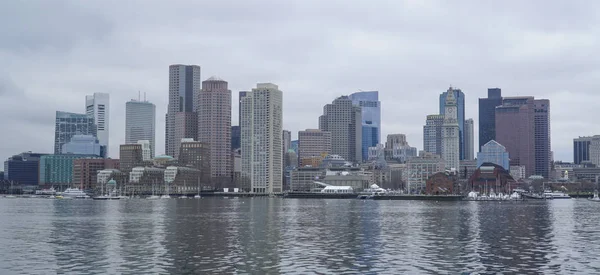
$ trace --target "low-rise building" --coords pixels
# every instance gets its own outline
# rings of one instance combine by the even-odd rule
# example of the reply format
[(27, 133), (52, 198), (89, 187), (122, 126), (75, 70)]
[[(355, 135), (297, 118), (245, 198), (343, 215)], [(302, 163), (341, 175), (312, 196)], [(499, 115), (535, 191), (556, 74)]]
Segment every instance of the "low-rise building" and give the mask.
[(301, 192), (309, 192), (316, 187), (313, 181), (319, 181), (323, 179), (325, 175), (325, 170), (317, 167), (300, 167), (295, 169), (290, 172), (290, 191)]
[(65, 189), (72, 186), (73, 180), (73, 164), (75, 159), (99, 159), (100, 157), (93, 155), (62, 154), (56, 155), (45, 155), (40, 158), (40, 185), (58, 185), (60, 190)]
[(436, 173), (445, 171), (445, 161), (438, 155), (426, 152), (422, 152), (420, 156), (409, 159), (407, 163), (407, 191), (410, 193), (425, 193), (426, 183), (427, 179), (432, 175)]
[(429, 177), (426, 182), (426, 193), (430, 195), (444, 195), (457, 194), (454, 192), (459, 192), (458, 183), (458, 176), (456, 173), (452, 173), (448, 171), (443, 172), (438, 172)]
[(96, 189), (98, 171), (109, 169), (119, 169), (119, 160), (117, 159), (86, 158), (82, 159), (75, 159), (73, 162), (73, 178), (72, 182), (73, 186), (78, 187), (83, 190)]

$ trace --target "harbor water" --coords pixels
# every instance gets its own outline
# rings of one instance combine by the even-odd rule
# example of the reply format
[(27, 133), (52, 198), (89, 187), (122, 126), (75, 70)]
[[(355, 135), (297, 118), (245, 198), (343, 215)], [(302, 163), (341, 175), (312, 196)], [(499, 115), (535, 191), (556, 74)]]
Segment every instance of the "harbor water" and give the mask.
[(491, 273), (600, 274), (600, 203), (580, 199), (506, 202), (428, 201), (400, 201), (261, 198), (229, 198), (213, 197), (198, 199), (166, 199), (156, 200), (134, 199), (110, 201), (15, 198), (0, 198), (0, 274), (190, 274), (268, 274), (291, 273), (430, 274)]

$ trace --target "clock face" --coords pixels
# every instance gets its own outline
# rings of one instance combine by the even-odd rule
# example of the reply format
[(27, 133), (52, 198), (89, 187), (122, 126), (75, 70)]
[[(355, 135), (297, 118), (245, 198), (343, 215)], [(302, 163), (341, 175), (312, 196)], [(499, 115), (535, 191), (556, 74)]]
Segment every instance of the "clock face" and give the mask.
[(449, 108), (448, 111), (449, 113), (453, 113), (454, 109), (453, 108)]

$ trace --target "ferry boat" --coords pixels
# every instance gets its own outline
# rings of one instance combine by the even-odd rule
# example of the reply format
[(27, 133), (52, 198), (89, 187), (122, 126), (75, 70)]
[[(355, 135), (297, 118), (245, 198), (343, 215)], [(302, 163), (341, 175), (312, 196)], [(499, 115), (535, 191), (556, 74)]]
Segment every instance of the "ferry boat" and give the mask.
[(78, 188), (67, 188), (62, 194), (63, 197), (66, 198), (68, 197), (71, 198), (83, 199), (90, 198), (87, 194)]
[(570, 199), (571, 197), (563, 192), (559, 191), (552, 191), (554, 192), (549, 191), (545, 191), (544, 193), (544, 197), (547, 199)]
[(36, 190), (35, 194), (38, 195), (55, 195), (56, 193), (56, 191), (53, 187), (49, 189)]

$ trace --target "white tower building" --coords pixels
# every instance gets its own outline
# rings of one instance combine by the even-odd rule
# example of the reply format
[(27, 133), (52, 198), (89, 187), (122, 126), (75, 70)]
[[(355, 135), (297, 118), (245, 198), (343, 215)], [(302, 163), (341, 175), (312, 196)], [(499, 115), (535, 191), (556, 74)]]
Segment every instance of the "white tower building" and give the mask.
[(282, 154), (282, 91), (279, 90), (277, 85), (269, 83), (259, 83), (256, 88), (246, 94), (241, 103), (242, 107), (241, 124), (241, 135), (242, 169), (241, 173), (243, 188), (255, 193), (278, 193), (282, 192), (282, 179), (283, 175)]
[(104, 156), (107, 157), (109, 156), (109, 119), (110, 115), (109, 110), (110, 102), (108, 93), (93, 93), (95, 94), (86, 96), (86, 115), (93, 116), (97, 131), (97, 136), (100, 145), (104, 147)]
[(459, 169), (460, 154), (459, 131), (459, 126), (457, 116), (457, 106), (452, 87), (450, 87), (447, 94), (445, 108), (444, 122), (442, 128), (442, 157), (445, 161), (446, 165), (446, 169)]
[[(156, 110), (156, 106), (148, 101), (132, 100), (126, 103), (126, 119), (125, 140), (126, 144), (134, 144), (141, 140), (149, 141), (148, 155), (148, 159), (154, 158), (155, 146), (155, 132)], [(146, 156), (144, 156), (144, 160), (146, 160)]]

